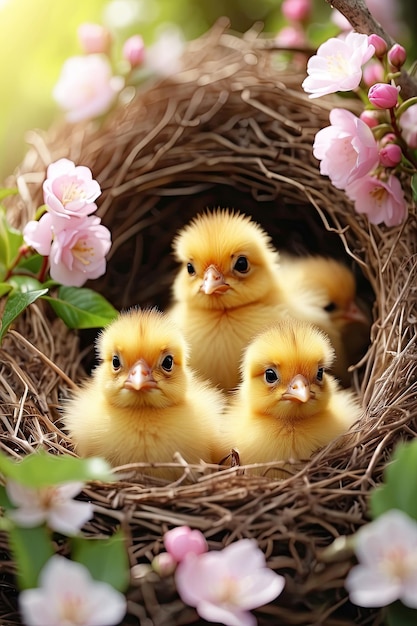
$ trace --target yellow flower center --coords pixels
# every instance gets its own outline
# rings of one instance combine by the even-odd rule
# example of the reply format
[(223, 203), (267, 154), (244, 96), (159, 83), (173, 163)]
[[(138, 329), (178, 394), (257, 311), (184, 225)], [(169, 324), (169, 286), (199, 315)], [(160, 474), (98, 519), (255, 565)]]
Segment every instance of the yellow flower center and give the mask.
[(349, 62), (342, 54), (338, 53), (337, 54), (327, 57), (327, 69), (333, 78), (344, 77), (349, 74), (351, 70)]
[(67, 623), (79, 626), (83, 626), (86, 622), (87, 615), (86, 614), (85, 603), (79, 596), (71, 592), (67, 592), (62, 601), (60, 608), (60, 623)]
[(417, 569), (417, 562), (414, 555), (401, 546), (394, 546), (387, 551), (381, 564), (381, 569), (390, 577), (403, 581), (408, 578), (411, 573)]
[(381, 186), (375, 186), (370, 193), (371, 196), (375, 202), (376, 203), (380, 206), (383, 202), (385, 199), (387, 193), (385, 188)]
[(79, 186), (77, 182), (73, 181), (66, 181), (61, 187), (61, 201), (64, 206), (70, 202), (76, 200), (85, 199), (86, 195), (82, 187)]
[(85, 240), (78, 240), (76, 244), (72, 249), (72, 254), (82, 265), (87, 266), (91, 263), (91, 259), (94, 255), (94, 248), (87, 245)]

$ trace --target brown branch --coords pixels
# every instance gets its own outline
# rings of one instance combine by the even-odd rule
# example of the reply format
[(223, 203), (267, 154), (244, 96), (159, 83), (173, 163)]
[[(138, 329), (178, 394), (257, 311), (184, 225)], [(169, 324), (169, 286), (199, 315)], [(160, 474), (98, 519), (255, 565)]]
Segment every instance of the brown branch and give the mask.
[[(383, 38), (390, 48), (396, 42), (391, 37), (374, 18), (367, 7), (364, 0), (325, 0), (334, 8), (340, 11), (358, 33), (363, 33), (369, 35), (374, 33)], [(417, 82), (403, 69), (397, 82), (401, 87), (401, 94), (404, 100), (417, 95)]]

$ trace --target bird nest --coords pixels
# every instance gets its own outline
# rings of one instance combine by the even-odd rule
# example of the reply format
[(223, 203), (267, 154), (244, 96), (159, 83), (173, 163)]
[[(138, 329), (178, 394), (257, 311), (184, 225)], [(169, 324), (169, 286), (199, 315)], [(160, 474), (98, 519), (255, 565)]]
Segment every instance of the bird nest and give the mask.
[[(255, 29), (241, 37), (231, 35), (221, 22), (206, 35), (187, 45), (182, 72), (170, 78), (145, 84), (131, 101), (117, 107), (100, 123), (61, 125), (28, 136), (31, 148), (16, 175), (20, 193), (8, 207), (9, 219), (21, 228), (42, 202), (41, 186), (49, 163), (64, 156), (89, 167), (102, 187), (98, 213), (113, 235), (106, 276), (91, 284), (120, 309), (133, 305), (168, 304), (175, 266), (171, 251), (172, 236), (199, 211), (219, 206), (235, 208), (249, 214), (270, 233), (277, 247), (297, 253), (316, 252), (347, 259), (356, 272), (361, 293), (372, 306), (372, 321), (369, 348), (352, 373), (352, 383), (363, 404), (363, 417), (341, 447), (331, 444), (314, 455), (311, 461), (281, 481), (246, 475), (234, 467), (223, 471), (207, 466), (190, 466), (177, 459), (172, 462), (184, 466), (183, 478), (170, 486), (141, 474), (144, 463), (117, 469), (120, 480), (113, 484), (91, 483), (82, 494), (95, 505), (95, 518), (85, 526), (88, 535), (110, 535), (120, 524), (127, 534), (132, 576), (126, 623), (175, 625), (205, 623), (177, 597), (172, 579), (143, 573), (142, 565), (163, 549), (162, 536), (170, 527), (185, 524), (201, 530), (214, 550), (242, 537), (254, 537), (265, 554), (269, 566), (287, 577), (285, 592), (273, 603), (256, 611), (259, 624), (379, 624), (379, 612), (360, 610), (349, 603), (343, 582), (352, 563), (349, 554), (330, 559), (326, 547), (341, 535), (351, 535), (367, 520), (368, 492), (377, 484), (397, 442), (417, 435), (415, 275), (417, 238), (415, 209), (410, 205), (408, 220), (398, 228), (371, 227), (365, 218), (355, 213), (349, 199), (320, 174), (311, 150), (315, 132), (328, 124), (328, 115), (337, 100), (309, 100), (300, 88), (306, 68), (282, 67), (272, 41), (261, 37)], [(91, 366), (92, 335), (68, 330), (39, 301), (29, 307), (6, 336), (0, 350), (0, 447), (16, 459), (42, 447), (54, 454), (73, 453), (70, 440), (61, 429), (59, 404)], [(2, 624), (18, 624), (14, 591), (14, 566), (4, 537), (0, 540), (1, 562), (0, 596)]]

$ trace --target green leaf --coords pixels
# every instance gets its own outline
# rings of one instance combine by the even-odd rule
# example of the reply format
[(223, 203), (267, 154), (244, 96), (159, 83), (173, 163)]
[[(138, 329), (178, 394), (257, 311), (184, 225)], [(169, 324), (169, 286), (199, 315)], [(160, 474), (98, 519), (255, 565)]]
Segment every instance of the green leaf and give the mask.
[(32, 274), (37, 275), (39, 272), (42, 266), (44, 258), (42, 255), (37, 254), (33, 254), (28, 257), (24, 257), (19, 263), (18, 267), (32, 273)]
[(24, 293), (16, 292), (12, 293), (8, 298), (6, 302), (2, 318), (0, 321), (0, 342), (1, 342), (8, 329), (11, 324), (26, 308), (40, 297), (44, 295), (48, 292), (48, 289), (39, 289), (41, 290), (29, 291)]
[(74, 287), (63, 287), (59, 287), (57, 299), (49, 296), (46, 298), (55, 312), (65, 323), (70, 328), (76, 329), (97, 328), (105, 326), (115, 319), (118, 314), (117, 310), (102, 296), (91, 289)]
[(5, 509), (14, 508), (14, 506), (11, 502), (8, 496), (5, 486), (1, 485), (0, 486), (0, 507), (4, 508)]
[(4, 210), (0, 210), (0, 260), (8, 269), (16, 257), (19, 251), (20, 246), (23, 244), (23, 236), (21, 232), (13, 228), (8, 224), (5, 212)]
[(22, 528), (16, 526), (9, 531), (9, 542), (17, 568), (18, 585), (21, 589), (37, 587), (38, 583), (39, 573), (49, 559), (54, 553), (48, 530), (45, 526), (41, 526), (34, 528)]
[(386, 613), (386, 619), (387, 626), (414, 626), (417, 622), (417, 611), (408, 607), (404, 606), (401, 602), (395, 602), (387, 608)]
[(370, 500), (371, 513), (373, 517), (377, 517), (389, 510), (395, 508), (401, 510), (417, 521), (417, 482), (408, 478), (417, 475), (417, 439), (407, 444), (400, 444), (396, 449), (393, 455), (392, 460), (387, 466), (384, 473), (384, 484), (380, 486), (372, 492)]
[(79, 481), (83, 482), (97, 480), (108, 482), (114, 481), (114, 476), (108, 463), (100, 458), (81, 459), (67, 455), (55, 456), (44, 451), (40, 451), (29, 455), (18, 461), (13, 461), (3, 453), (0, 453), (0, 472), (6, 477), (33, 488), (59, 484), (66, 482)]
[(13, 286), (15, 290), (21, 293), (33, 292), (39, 290), (43, 290), (43, 285), (35, 278), (31, 276), (21, 275), (12, 275), (9, 280), (9, 283)]
[(3, 283), (0, 283), (0, 297), (1, 297), (10, 292), (12, 288), (11, 284), (5, 282), (1, 282)]
[(13, 195), (17, 195), (18, 193), (18, 189), (16, 188), (0, 188), (0, 202), (5, 198)]
[(95, 580), (106, 582), (111, 585), (116, 589), (122, 592), (127, 589), (129, 582), (129, 561), (125, 541), (122, 533), (118, 532), (109, 539), (87, 539), (78, 537), (72, 538), (72, 559), (86, 566)]

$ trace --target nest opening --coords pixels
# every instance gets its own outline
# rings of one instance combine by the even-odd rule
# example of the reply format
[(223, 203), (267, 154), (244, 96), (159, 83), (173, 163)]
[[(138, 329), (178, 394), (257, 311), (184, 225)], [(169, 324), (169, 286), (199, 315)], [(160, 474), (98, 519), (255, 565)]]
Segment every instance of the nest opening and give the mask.
[[(48, 164), (64, 156), (91, 168), (103, 191), (98, 205), (103, 222), (112, 232), (113, 242), (106, 275), (88, 286), (104, 294), (119, 310), (136, 304), (166, 306), (176, 266), (170, 248), (175, 233), (197, 213), (222, 205), (250, 215), (270, 234), (277, 248), (298, 254), (321, 253), (346, 261), (355, 271), (360, 292), (372, 309), (373, 322), (369, 348), (353, 378), (353, 385), (363, 402), (364, 417), (342, 448), (331, 444), (316, 454), (309, 463), (281, 482), (190, 466), (187, 470), (190, 481), (167, 486), (151, 480), (142, 480), (129, 468), (121, 468), (119, 486), (99, 484), (87, 487), (84, 493), (100, 510), (86, 528), (92, 534), (108, 534), (122, 521), (129, 529), (129, 552), (132, 563), (146, 562), (162, 548), (161, 536), (172, 525), (188, 524), (203, 531), (214, 549), (241, 537), (255, 537), (272, 567), (288, 575), (286, 594), (257, 614), (260, 624), (330, 624), (372, 623), (375, 614), (349, 606), (342, 583), (350, 565), (349, 555), (334, 563), (324, 562), (321, 550), (338, 536), (354, 532), (366, 521), (368, 492), (379, 480), (396, 442), (416, 435), (416, 328), (414, 284), (417, 246), (415, 211), (410, 202), (410, 215), (402, 227), (389, 229), (370, 227), (364, 217), (356, 214), (347, 197), (320, 174), (311, 149), (316, 131), (328, 124), (328, 112), (340, 101), (311, 102), (300, 88), (305, 69), (277, 70), (271, 43), (254, 32), (235, 38), (220, 25), (188, 46), (181, 74), (141, 88), (133, 101), (112, 111), (103, 124), (58, 125), (45, 133), (31, 133), (31, 148), (16, 177), (22, 197), (12, 199), (8, 212), (13, 225), (22, 227), (42, 202), (41, 187)], [(19, 320), (2, 344), (0, 446), (16, 459), (42, 446), (54, 453), (72, 452), (69, 440), (61, 430), (57, 408), (74, 381), (79, 381), (92, 364), (91, 347), (96, 332), (81, 334), (88, 357), (80, 349), (79, 334), (65, 329), (58, 319), (51, 322), (41, 304), (34, 304)], [(194, 612), (180, 603), (170, 580), (138, 577), (129, 593), (134, 623), (174, 625), (199, 622)], [(13, 583), (14, 565), (10, 560), (6, 541), (1, 544), (5, 577), (0, 585), (6, 599)]]

